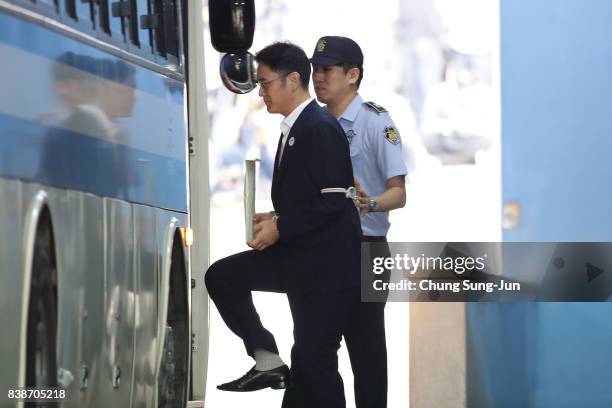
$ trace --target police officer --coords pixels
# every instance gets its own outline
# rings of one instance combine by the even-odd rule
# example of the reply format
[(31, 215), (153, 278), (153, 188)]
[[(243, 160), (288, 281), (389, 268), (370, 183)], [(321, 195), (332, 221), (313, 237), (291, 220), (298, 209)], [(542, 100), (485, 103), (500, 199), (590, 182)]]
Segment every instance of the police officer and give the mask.
[[(376, 103), (364, 101), (358, 92), (363, 75), (363, 54), (358, 44), (349, 38), (336, 36), (324, 36), (317, 42), (311, 61), (313, 68), (312, 78), (317, 98), (340, 123), (350, 144), (350, 152), (353, 170), (360, 192), (360, 211), (365, 214), (362, 219), (363, 249), (370, 252), (367, 256), (390, 256), (386, 236), (390, 225), (388, 211), (405, 206), (405, 177), (407, 170), (403, 160), (400, 135), (387, 111)], [(354, 305), (347, 330), (344, 335), (354, 375), (356, 408), (387, 407), (387, 363), (384, 318), (384, 310), (387, 294), (383, 293), (377, 302), (359, 302)], [(362, 277), (362, 297), (371, 287), (370, 274)], [(384, 279), (388, 279), (388, 271)]]

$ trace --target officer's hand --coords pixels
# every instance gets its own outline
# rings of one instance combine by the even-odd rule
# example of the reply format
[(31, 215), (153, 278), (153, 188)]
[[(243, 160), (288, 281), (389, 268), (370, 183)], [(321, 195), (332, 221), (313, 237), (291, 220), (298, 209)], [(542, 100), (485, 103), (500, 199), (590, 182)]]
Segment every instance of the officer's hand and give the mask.
[(256, 213), (253, 218), (253, 221), (254, 225), (262, 221), (267, 220), (272, 220), (273, 216), (273, 213), (269, 212), (265, 212), (267, 213)]
[(370, 209), (369, 204), (369, 199), (371, 199), (367, 196), (363, 197), (359, 197), (358, 199), (359, 203), (359, 211), (361, 216), (363, 216), (367, 213), (368, 213)]
[(274, 244), (279, 240), (280, 236), (275, 220), (270, 219), (268, 220), (264, 220), (255, 224), (254, 229), (254, 239), (246, 244), (256, 250), (260, 251)]
[(355, 188), (357, 192), (358, 195), (363, 192), (361, 185), (358, 178), (355, 175), (354, 178), (354, 182)]
[(354, 181), (357, 194), (359, 211), (361, 216), (364, 216), (369, 210), (369, 197), (362, 187), (357, 177), (354, 177)]

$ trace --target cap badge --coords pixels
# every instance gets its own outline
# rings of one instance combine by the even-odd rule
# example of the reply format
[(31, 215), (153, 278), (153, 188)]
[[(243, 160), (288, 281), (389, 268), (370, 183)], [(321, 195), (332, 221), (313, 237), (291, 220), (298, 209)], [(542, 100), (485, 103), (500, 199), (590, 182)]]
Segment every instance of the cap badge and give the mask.
[(295, 142), (295, 141), (294, 137), (290, 137), (288, 141), (288, 145), (291, 146), (293, 146)]
[(322, 39), (320, 40), (319, 40), (316, 46), (316, 51), (319, 52), (323, 52), (326, 46), (326, 41)]
[(385, 133), (385, 137), (388, 141), (394, 145), (397, 145), (399, 142), (399, 136), (395, 128), (393, 127), (385, 127), (384, 131)]

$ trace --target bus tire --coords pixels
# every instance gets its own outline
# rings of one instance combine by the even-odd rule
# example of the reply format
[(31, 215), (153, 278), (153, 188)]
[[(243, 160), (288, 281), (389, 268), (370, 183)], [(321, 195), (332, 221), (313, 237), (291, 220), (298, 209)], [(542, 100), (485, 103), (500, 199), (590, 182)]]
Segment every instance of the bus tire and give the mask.
[[(57, 387), (57, 354), (56, 347), (57, 325), (57, 300), (54, 279), (55, 270), (53, 259), (53, 247), (50, 224), (44, 215), (38, 226), (35, 239), (28, 311), (26, 350), (26, 387)], [(35, 406), (28, 403), (26, 406)]]
[(162, 361), (162, 372), (158, 386), (158, 408), (164, 408), (185, 407), (187, 399), (188, 370), (189, 354), (191, 347), (191, 338), (188, 331), (189, 325), (187, 271), (180, 235), (176, 234), (174, 238), (170, 270), (170, 279), (168, 303), (168, 313), (166, 323), (164, 349)]

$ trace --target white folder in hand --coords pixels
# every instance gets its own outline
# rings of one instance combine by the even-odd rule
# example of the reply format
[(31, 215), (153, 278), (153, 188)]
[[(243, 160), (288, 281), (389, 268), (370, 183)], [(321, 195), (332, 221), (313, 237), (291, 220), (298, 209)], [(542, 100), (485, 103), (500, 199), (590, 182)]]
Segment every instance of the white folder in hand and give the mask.
[(260, 161), (259, 159), (254, 159), (250, 160), (245, 160), (245, 167), (246, 169), (244, 181), (244, 200), (245, 222), (246, 241), (248, 242), (253, 239), (253, 218), (255, 214), (256, 168), (256, 163)]

